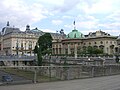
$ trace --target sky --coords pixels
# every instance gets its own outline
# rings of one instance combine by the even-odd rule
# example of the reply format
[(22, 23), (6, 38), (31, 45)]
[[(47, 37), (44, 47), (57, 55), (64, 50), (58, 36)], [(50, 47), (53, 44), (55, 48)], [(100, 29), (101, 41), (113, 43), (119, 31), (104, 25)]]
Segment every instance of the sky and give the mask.
[(2, 30), (2, 28), (6, 26), (6, 22), (8, 21), (10, 22), (10, 26), (20, 28), (21, 31), (25, 31), (25, 29), (26, 25), (30, 25), (30, 28), (33, 29), (37, 27), (39, 29), (45, 32), (52, 32), (56, 33), (58, 30), (58, 32), (62, 29), (64, 29), (65, 34), (67, 34), (72, 31), (74, 27), (73, 23), (75, 20), (76, 29), (80, 32), (86, 35), (87, 34), (90, 32), (94, 32), (100, 30), (101, 30), (112, 35), (114, 35), (118, 36), (120, 33), (120, 0), (1, 0), (0, 3), (0, 30)]

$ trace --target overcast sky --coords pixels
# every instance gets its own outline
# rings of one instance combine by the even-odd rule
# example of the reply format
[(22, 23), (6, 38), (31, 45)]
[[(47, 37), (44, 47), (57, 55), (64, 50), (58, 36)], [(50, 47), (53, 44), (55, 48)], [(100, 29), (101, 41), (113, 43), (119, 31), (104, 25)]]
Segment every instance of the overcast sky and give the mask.
[(10, 21), (10, 25), (16, 27), (20, 28), (20, 30), (24, 31), (25, 29), (25, 27), (28, 23), (31, 27), (31, 29), (38, 27), (38, 29), (43, 30), (41, 31), (53, 32), (60, 31), (60, 29), (64, 29), (64, 31), (66, 34), (72, 31), (73, 27), (73, 23), (75, 19), (76, 23), (76, 29), (77, 29), (84, 34), (88, 34), (90, 32), (94, 32), (101, 29), (103, 31), (111, 34), (112, 35), (117, 35), (117, 37), (120, 33), (120, 0), (1, 0), (0, 3), (0, 29), (1, 29), (5, 26), (7, 21)]

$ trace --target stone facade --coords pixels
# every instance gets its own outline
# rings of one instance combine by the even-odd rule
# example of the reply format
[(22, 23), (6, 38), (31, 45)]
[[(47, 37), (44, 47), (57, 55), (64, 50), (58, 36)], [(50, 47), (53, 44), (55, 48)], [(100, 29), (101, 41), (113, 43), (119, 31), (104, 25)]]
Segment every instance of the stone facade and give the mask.
[[(38, 28), (32, 29), (30, 31), (30, 26), (28, 25), (26, 26), (26, 30), (24, 31), (20, 31), (20, 29), (19, 28), (11, 27), (9, 23), (10, 22), (8, 22), (6, 27), (3, 28), (0, 34), (0, 54), (3, 55), (34, 55), (34, 52), (33, 51), (35, 47), (36, 43), (37, 42), (39, 37), (47, 32), (41, 32), (43, 31), (36, 29)], [(62, 39), (64, 37), (62, 37), (64, 33), (63, 34), (63, 30), (61, 30), (61, 34), (55, 33), (50, 33), (53, 39), (54, 40), (58, 39)]]
[(118, 49), (119, 47), (118, 51), (120, 55), (120, 34), (117, 39)]
[[(109, 54), (113, 54), (120, 53), (118, 50), (117, 40), (117, 36), (111, 36), (111, 35), (100, 30), (95, 32), (90, 32), (88, 35), (80, 36), (83, 35), (83, 34), (80, 33), (81, 35), (78, 35), (79, 33), (77, 30), (75, 34), (75, 30), (74, 30), (68, 34), (66, 38), (61, 40), (57, 40), (56, 42), (53, 42), (53, 54), (74, 54), (76, 56), (82, 51), (84, 50), (82, 49), (85, 49), (90, 46), (95, 48), (102, 49), (104, 53)], [(71, 35), (73, 36), (70, 36)]]

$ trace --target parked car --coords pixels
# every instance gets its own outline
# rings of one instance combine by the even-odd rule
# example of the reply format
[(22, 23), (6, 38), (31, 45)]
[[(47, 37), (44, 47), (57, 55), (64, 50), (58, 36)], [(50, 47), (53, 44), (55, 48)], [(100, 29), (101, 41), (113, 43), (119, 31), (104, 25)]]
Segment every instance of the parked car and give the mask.
[(3, 76), (2, 77), (2, 82), (12, 82), (13, 80), (13, 78), (9, 75), (5, 75)]

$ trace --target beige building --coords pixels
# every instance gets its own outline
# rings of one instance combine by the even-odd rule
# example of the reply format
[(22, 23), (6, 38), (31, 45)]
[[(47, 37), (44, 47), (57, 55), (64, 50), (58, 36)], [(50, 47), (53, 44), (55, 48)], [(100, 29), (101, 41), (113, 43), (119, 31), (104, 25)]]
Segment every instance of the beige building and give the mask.
[[(39, 37), (44, 34), (45, 34), (45, 32), (41, 32), (43, 31), (36, 29), (38, 28), (32, 29), (30, 31), (30, 26), (28, 25), (26, 26), (26, 30), (24, 31), (20, 31), (20, 29), (19, 28), (11, 27), (9, 24), (9, 22), (7, 22), (7, 26), (2, 29), (0, 36), (0, 54), (5, 55), (33, 55), (34, 53), (33, 51), (35, 47), (36, 43), (37, 42)], [(53, 39), (60, 39), (64, 38), (61, 36), (63, 36), (62, 34), (64, 33), (62, 29), (61, 32), (61, 34), (55, 33), (49, 33), (51, 34)]]
[(102, 49), (105, 54), (114, 54), (118, 53), (117, 37), (118, 36), (111, 36), (111, 35), (100, 30), (95, 32), (91, 32), (87, 35), (83, 35), (82, 33), (75, 29), (67, 35), (65, 39), (60, 40), (60, 39), (53, 42), (53, 54), (74, 54), (76, 56), (79, 54), (88, 47), (90, 46), (94, 48)]
[(120, 54), (120, 34), (117, 39), (118, 49), (119, 47), (118, 51), (119, 56)]

